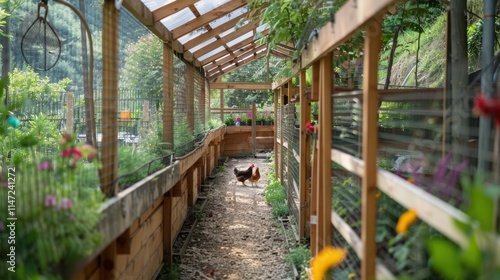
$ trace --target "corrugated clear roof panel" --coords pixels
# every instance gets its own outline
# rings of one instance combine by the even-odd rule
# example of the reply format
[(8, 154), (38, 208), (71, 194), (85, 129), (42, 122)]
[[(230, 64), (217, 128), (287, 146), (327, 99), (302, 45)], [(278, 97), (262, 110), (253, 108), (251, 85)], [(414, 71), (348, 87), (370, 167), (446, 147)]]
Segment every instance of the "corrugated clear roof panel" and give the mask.
[(256, 30), (258, 31), (256, 32), (261, 32), (269, 28), (269, 24), (266, 23), (266, 24), (259, 26)]
[(234, 26), (233, 28), (231, 28), (227, 30), (219, 35), (220, 37), (224, 37), (229, 34), (237, 30), (236, 29)]
[(232, 19), (245, 13), (248, 9), (248, 5), (246, 5), (234, 11), (215, 20), (210, 23), (211, 28), (215, 28), (223, 24)]
[(193, 53), (198, 50), (211, 43), (216, 41), (216, 39), (214, 38), (210, 38), (210, 39), (188, 50), (192, 53)]
[[(238, 63), (242, 62), (247, 59), (252, 57), (255, 54), (253, 53), (250, 54), (238, 60)], [(255, 53), (257, 55), (267, 50), (265, 50), (265, 49), (263, 50), (259, 50), (259, 51)]]
[[(149, 8), (149, 10), (153, 11), (163, 6), (175, 1), (176, 0), (142, 0), (142, 1), (145, 5), (145, 6)], [(177, 0), (179, 1), (181, 0)]]
[(161, 20), (161, 22), (165, 25), (167, 29), (171, 31), (176, 28), (183, 25), (188, 22), (196, 18), (196, 17), (191, 10), (187, 7), (182, 10)]
[(228, 47), (231, 47), (249, 38), (253, 37), (253, 31), (250, 31), (245, 34), (239, 37), (232, 41), (227, 43)]
[(219, 47), (204, 55), (198, 58), (198, 60), (203, 61), (203, 60), (212, 56), (220, 52), (224, 51), (224, 47), (220, 46), (222, 47)]
[(199, 1), (194, 4), (197, 9), (201, 15), (202, 15), (218, 7), (231, 1), (232, 0), (202, 0), (200, 1)]

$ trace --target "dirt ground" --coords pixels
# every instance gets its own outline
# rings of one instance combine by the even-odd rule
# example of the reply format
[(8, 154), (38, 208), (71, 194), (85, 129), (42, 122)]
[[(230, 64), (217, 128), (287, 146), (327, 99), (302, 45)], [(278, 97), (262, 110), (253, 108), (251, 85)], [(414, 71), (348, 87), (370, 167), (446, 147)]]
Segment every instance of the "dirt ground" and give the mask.
[[(210, 190), (207, 194), (207, 201), (198, 221), (182, 260), (180, 267), (180, 279), (187, 279), (279, 279), (287, 279), (291, 268), (284, 261), (286, 250), (284, 238), (279, 229), (279, 225), (273, 219), (270, 206), (265, 202), (263, 192), (268, 183), (267, 175), (270, 165), (265, 159), (253, 158), (243, 158), (233, 159), (229, 158), (224, 165), (224, 171), (216, 174)], [(250, 186), (250, 182), (246, 182), (247, 186), (243, 186), (241, 182), (237, 182), (233, 172), (234, 167), (245, 170), (252, 163), (259, 167), (261, 177), (257, 187)]]

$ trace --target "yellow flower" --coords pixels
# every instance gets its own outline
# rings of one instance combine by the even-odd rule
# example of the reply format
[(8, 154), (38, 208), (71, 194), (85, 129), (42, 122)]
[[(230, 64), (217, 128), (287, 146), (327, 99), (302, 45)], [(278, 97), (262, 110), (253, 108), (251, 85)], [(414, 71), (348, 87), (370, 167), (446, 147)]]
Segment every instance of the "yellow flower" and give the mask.
[(377, 192), (375, 196), (376, 198), (377, 199), (381, 197), (381, 193), (379, 192)]
[(356, 273), (353, 272), (349, 274), (348, 277), (349, 279), (353, 279), (353, 278), (357, 277)]
[(406, 234), (409, 228), (417, 219), (417, 214), (415, 210), (414, 209), (410, 209), (402, 214), (399, 218), (396, 228), (397, 233), (400, 234)]
[(408, 182), (413, 184), (415, 180), (412, 176), (411, 178), (408, 178), (407, 181)]
[(333, 267), (338, 265), (346, 256), (347, 252), (345, 249), (336, 248), (329, 246), (322, 249), (315, 258), (311, 261), (312, 279), (315, 280), (322, 280), (329, 269)]

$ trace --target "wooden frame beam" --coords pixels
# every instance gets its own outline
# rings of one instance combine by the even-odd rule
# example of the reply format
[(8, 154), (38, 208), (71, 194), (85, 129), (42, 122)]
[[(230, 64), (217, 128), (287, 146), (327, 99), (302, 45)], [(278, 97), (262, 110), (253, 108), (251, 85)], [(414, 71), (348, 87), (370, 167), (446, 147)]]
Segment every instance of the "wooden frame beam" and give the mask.
[[(220, 52), (212, 56), (201, 61), (201, 64), (205, 66), (206, 65), (212, 62), (213, 62), (219, 58), (223, 57), (234, 52), (239, 49), (255, 41), (254, 40), (253, 38), (248, 38), (236, 44), (230, 48), (225, 51)], [(267, 36), (268, 30), (266, 30), (261, 33), (265, 36), (266, 34)]]
[(239, 50), (240, 53), (227, 56), (210, 65), (211, 68), (207, 71), (208, 76), (209, 75), (213, 74), (222, 69), (230, 65), (235, 63), (235, 61), (237, 61), (255, 52), (258, 52), (266, 49), (268, 47), (265, 45), (260, 45), (256, 47), (254, 43), (252, 43), (244, 47)]
[(245, 13), (232, 19), (227, 22), (200, 35), (185, 43), (184, 46), (188, 50), (206, 41), (223, 33), (232, 28), (234, 28), (237, 23), (248, 15), (248, 12)]
[(366, 28), (367, 30), (365, 38), (364, 53), (363, 93), (362, 114), (362, 129), (363, 133), (362, 142), (362, 156), (365, 166), (362, 178), (362, 223), (363, 227), (362, 234), (363, 249), (362, 254), (361, 279), (375, 279), (376, 273), (376, 214), (377, 210), (376, 203), (377, 162), (378, 142), (378, 128), (377, 124), (378, 116), (378, 105), (379, 99), (377, 85), (378, 87), (378, 68), (379, 56), (381, 48), (381, 36), (382, 32), (381, 27), (382, 23), (380, 18), (370, 21)]
[(184, 0), (182, 1), (174, 1), (159, 8), (153, 11), (152, 10), (153, 22), (156, 22), (155, 23), (165, 18), (182, 10), (199, 1), (200, 0)]
[(205, 25), (211, 22), (244, 6), (247, 4), (247, 0), (233, 0), (228, 2), (192, 20), (177, 28), (172, 31), (173, 39), (177, 39)]
[(218, 82), (214, 83), (210, 83), (210, 89), (234, 89), (253, 90), (271, 90), (271, 83), (237, 83), (233, 82), (229, 83)]
[(255, 35), (255, 31), (258, 26), (258, 23), (250, 22), (245, 25), (226, 35), (196, 51), (193, 53), (195, 57), (200, 57), (212, 51), (221, 46), (225, 46), (227, 49), (226, 44), (238, 38), (239, 37), (244, 35), (252, 31)]
[(301, 70), (299, 79), (300, 89), (300, 149), (299, 172), (299, 239), (302, 240), (310, 235), (306, 229), (306, 225), (309, 220), (308, 214), (309, 212), (309, 202), (308, 195), (310, 186), (309, 183), (310, 173), (308, 172), (310, 168), (310, 145), (311, 137), (309, 136), (305, 127), (306, 123), (310, 120), (311, 109), (309, 97), (306, 93), (306, 70)]
[(266, 52), (264, 51), (261, 52), (257, 54), (255, 54), (251, 57), (244, 60), (240, 61), (229, 67), (223, 70), (222, 70), (215, 74), (211, 76), (209, 76), (209, 79), (214, 79), (220, 76), (228, 73), (237, 69), (254, 61), (262, 57), (266, 56)]

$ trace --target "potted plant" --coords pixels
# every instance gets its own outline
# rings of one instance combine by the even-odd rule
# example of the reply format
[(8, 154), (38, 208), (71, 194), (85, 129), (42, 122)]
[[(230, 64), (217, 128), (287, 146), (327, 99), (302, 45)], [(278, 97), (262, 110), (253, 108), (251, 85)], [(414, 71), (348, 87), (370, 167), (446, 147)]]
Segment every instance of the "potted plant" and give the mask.
[(247, 113), (246, 119), (247, 125), (251, 126), (252, 124), (252, 113)]
[(231, 126), (235, 125), (235, 118), (231, 116), (227, 117), (224, 120), (225, 125), (227, 126)]
[(274, 119), (273, 115), (269, 112), (268, 111), (267, 115), (264, 120), (266, 126), (267, 125), (273, 125)]
[(258, 125), (264, 125), (265, 117), (264, 118), (264, 113), (259, 113), (261, 114), (257, 114), (256, 118), (257, 124)]

